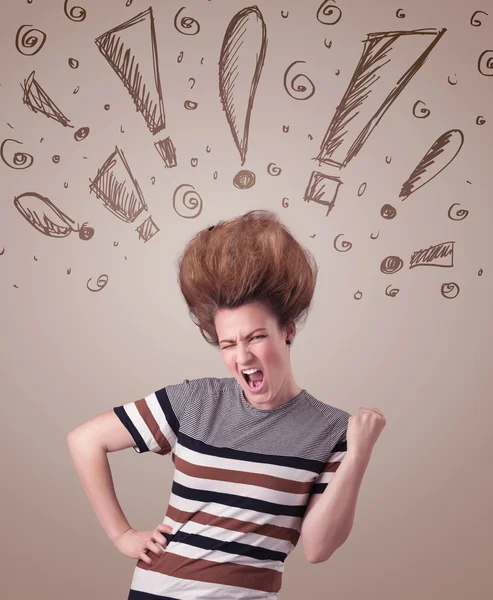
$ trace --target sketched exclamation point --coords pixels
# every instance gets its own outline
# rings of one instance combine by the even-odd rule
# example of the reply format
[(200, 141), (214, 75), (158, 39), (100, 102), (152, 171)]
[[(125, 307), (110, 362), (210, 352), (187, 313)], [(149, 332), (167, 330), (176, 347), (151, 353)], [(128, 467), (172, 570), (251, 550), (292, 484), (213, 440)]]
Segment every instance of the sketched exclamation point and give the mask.
[[(221, 100), (233, 137), (241, 158), (241, 166), (245, 163), (248, 146), (249, 125), (254, 98), (265, 58), (267, 43), (267, 35), (265, 23), (262, 15), (257, 6), (251, 6), (240, 10), (231, 20), (224, 35), (219, 62), (219, 91)], [(248, 170), (240, 170), (235, 176), (233, 180), (235, 187), (246, 190), (255, 184), (255, 174)]]

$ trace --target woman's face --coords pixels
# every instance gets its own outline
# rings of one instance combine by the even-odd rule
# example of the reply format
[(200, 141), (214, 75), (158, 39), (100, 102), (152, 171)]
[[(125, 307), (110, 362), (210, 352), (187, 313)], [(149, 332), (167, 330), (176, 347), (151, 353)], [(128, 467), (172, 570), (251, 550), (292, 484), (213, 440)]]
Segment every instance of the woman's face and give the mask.
[[(262, 303), (256, 302), (236, 308), (217, 310), (215, 324), (223, 359), (228, 369), (241, 385), (247, 400), (257, 408), (270, 409), (287, 401), (298, 393), (299, 389), (293, 379), (287, 339), (293, 340), (296, 330), (293, 324), (283, 331), (278, 328), (276, 321)], [(264, 378), (263, 389), (257, 393), (251, 391), (241, 371), (253, 367), (259, 368), (263, 372)]]

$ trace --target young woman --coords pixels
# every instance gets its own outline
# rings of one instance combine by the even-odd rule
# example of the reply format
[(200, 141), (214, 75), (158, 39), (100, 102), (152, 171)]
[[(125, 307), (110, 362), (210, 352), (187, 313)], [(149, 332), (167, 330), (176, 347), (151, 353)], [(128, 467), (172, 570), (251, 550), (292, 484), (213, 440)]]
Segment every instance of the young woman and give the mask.
[[(296, 334), (296, 324), (306, 318), (313, 299), (318, 268), (310, 252), (301, 246), (271, 211), (254, 210), (234, 219), (200, 231), (187, 245), (178, 262), (178, 282), (191, 316), (207, 343), (219, 350), (231, 377), (186, 379), (95, 417), (69, 434), (69, 446), (74, 465), (97, 516), (116, 548), (126, 556), (137, 560), (127, 600), (153, 600), (159, 597), (176, 600), (209, 599), (278, 600), (285, 560), (301, 539), (308, 562), (322, 562), (341, 545), (351, 529), (358, 489), (373, 446), (386, 420), (379, 410), (364, 409), (356, 416), (317, 399), (295, 382), (289, 354)], [(173, 482), (165, 518), (154, 530), (136, 531), (127, 521), (116, 498), (106, 453), (130, 447), (139, 453), (152, 452), (171, 456), (174, 466)], [(349, 420), (354, 419), (349, 452)], [(344, 458), (344, 465), (337, 480), (334, 476)], [(323, 493), (333, 477), (330, 496)], [(323, 498), (318, 511), (313, 508)]]

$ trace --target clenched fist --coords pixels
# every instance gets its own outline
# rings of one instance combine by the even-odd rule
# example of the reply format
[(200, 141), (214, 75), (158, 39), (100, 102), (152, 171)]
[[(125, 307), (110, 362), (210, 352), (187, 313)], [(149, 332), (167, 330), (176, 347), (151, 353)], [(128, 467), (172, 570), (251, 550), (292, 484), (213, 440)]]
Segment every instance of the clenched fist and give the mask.
[(346, 435), (347, 447), (347, 452), (362, 458), (368, 458), (371, 454), (372, 450), (386, 423), (386, 419), (383, 413), (375, 407), (369, 408), (360, 407), (359, 412), (349, 417)]

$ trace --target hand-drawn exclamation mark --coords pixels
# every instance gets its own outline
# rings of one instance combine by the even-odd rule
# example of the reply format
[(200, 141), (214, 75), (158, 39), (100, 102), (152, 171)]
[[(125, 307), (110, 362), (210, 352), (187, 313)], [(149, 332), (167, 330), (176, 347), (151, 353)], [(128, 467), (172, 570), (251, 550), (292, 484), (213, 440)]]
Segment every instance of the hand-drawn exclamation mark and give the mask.
[[(322, 141), (319, 154), (316, 158), (319, 162), (342, 169), (356, 156), (385, 113), (421, 67), (447, 29), (419, 29), (421, 30), (371, 33), (367, 35), (361, 57)], [(338, 178), (314, 170), (304, 194), (305, 201), (314, 201), (328, 206), (327, 216), (334, 206), (338, 189), (342, 181)], [(385, 67), (391, 63), (395, 63), (395, 68)], [(396, 73), (403, 73), (396, 81)], [(325, 199), (328, 192), (330, 197)]]
[[(222, 45), (219, 62), (219, 91), (221, 100), (233, 137), (241, 158), (241, 166), (245, 163), (248, 146), (249, 125), (254, 98), (265, 58), (267, 43), (266, 26), (257, 5), (241, 9), (231, 20), (226, 30)], [(244, 189), (252, 187), (255, 182), (255, 174), (248, 170), (240, 170), (233, 179), (233, 183), (237, 188)]]

